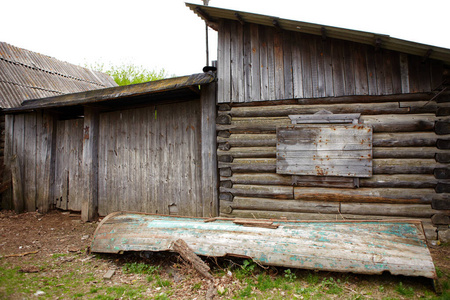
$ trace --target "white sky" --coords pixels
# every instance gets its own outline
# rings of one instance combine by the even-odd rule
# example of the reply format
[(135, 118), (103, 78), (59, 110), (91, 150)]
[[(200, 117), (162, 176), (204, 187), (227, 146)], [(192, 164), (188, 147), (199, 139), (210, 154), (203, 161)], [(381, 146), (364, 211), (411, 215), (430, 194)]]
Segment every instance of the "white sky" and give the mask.
[[(99, 63), (114, 64), (129, 62), (151, 69), (164, 68), (169, 74), (184, 75), (201, 72), (205, 62), (205, 24), (180, 0), (130, 0), (126, 1), (108, 0), (81, 0), (75, 1), (53, 0), (9, 0), (0, 4), (0, 41), (76, 64), (82, 65)], [(403, 39), (446, 48), (450, 48), (449, 18), (450, 0), (431, 0), (425, 1), (407, 0), (260, 0), (211, 0), (209, 5), (218, 7), (263, 14), (289, 19), (384, 34)], [(215, 60), (217, 49), (214, 39), (216, 33), (210, 29), (210, 58)], [(193, 0), (188, 2), (202, 4), (202, 0)]]

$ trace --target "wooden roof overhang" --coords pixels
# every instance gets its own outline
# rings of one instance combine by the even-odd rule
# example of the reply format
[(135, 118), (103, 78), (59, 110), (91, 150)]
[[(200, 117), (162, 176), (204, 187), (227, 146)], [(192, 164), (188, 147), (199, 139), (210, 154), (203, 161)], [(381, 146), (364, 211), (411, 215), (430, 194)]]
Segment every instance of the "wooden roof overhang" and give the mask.
[(4, 112), (8, 114), (14, 114), (45, 109), (64, 114), (77, 115), (82, 115), (85, 106), (95, 107), (104, 110), (112, 110), (143, 106), (159, 102), (169, 103), (199, 98), (200, 90), (201, 86), (212, 82), (216, 80), (215, 75), (211, 72), (190, 75), (131, 85), (114, 87), (64, 95), (33, 100), (24, 101), (20, 107), (5, 109)]
[(450, 65), (450, 49), (418, 43), (395, 38), (382, 34), (373, 33), (329, 26), (292, 20), (284, 19), (276, 17), (239, 11), (219, 8), (189, 3), (185, 4), (188, 7), (208, 24), (213, 29), (218, 30), (218, 22), (222, 19), (239, 21), (241, 24), (250, 23), (274, 27), (284, 30), (298, 32), (332, 38), (350, 41), (371, 45), (378, 48), (382, 48), (419, 56), (425, 58), (429, 58), (443, 61), (445, 64)]

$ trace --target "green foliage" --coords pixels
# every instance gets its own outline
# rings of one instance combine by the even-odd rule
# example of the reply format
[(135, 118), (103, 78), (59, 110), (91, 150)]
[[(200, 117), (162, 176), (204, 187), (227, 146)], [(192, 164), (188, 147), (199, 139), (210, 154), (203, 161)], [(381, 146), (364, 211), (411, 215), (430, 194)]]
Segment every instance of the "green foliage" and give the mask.
[(135, 84), (152, 81), (159, 80), (174, 76), (168, 74), (165, 69), (155, 70), (147, 70), (144, 66), (131, 63), (124, 63), (117, 65), (106, 66), (102, 63), (93, 64), (87, 65), (84, 67), (94, 70), (105, 73), (111, 76), (118, 85), (121, 86)]
[(139, 263), (133, 262), (135, 263), (126, 263), (123, 267), (123, 272), (127, 274), (129, 273), (140, 274), (152, 274), (156, 273), (159, 269), (159, 266), (156, 266), (148, 265), (144, 263)]
[(284, 271), (284, 277), (290, 282), (294, 282), (297, 277), (290, 269), (288, 269)]
[(414, 295), (414, 291), (412, 287), (407, 287), (409, 288), (404, 287), (402, 282), (401, 282), (396, 286), (395, 291), (401, 295), (406, 296), (412, 296)]
[(323, 279), (321, 284), (322, 286), (323, 287), (327, 289), (327, 294), (340, 294), (343, 290), (342, 286), (341, 288), (341, 283), (339, 279), (336, 282), (333, 277), (329, 277), (331, 278), (325, 278)]
[(237, 279), (243, 279), (248, 276), (253, 274), (254, 271), (257, 266), (255, 262), (252, 260), (244, 260), (243, 265), (239, 267), (241, 268), (236, 269), (235, 275)]
[(313, 285), (318, 283), (319, 281), (319, 276), (316, 274), (310, 272), (310, 274), (309, 272), (306, 278), (307, 283)]

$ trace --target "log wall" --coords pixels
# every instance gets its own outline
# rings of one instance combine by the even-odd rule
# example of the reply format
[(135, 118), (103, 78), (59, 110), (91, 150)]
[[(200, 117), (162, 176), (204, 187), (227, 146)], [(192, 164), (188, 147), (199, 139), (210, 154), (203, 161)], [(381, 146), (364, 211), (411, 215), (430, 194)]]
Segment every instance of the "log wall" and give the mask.
[(300, 33), (281, 30), (271, 27), (247, 23), (243, 25), (236, 21), (222, 20), (219, 26), (218, 47), (218, 103), (236, 102), (245, 102), (299, 98), (309, 98), (332, 97), (348, 95), (382, 95), (425, 92), (432, 91), (442, 83), (442, 72), (444, 67), (442, 62), (424, 59), (420, 57), (347, 41)]
[[(414, 218), (428, 220), (426, 224), (431, 224), (430, 217), (437, 214), (449, 214), (450, 204), (450, 146), (449, 115), (436, 115), (450, 104), (430, 101), (425, 94), (422, 99), (413, 96), (408, 100), (402, 96), (382, 97), (372, 97), (355, 105), (353, 97), (335, 97), (331, 103), (300, 102), (296, 104), (271, 103), (265, 102), (257, 106), (253, 102), (248, 105), (220, 104), (217, 122), (218, 164), (220, 176), (220, 211), (222, 216), (231, 217), (260, 217), (264, 218), (283, 217), (298, 219), (322, 219), (326, 220), (349, 219)], [(301, 176), (282, 175), (276, 173), (276, 126), (284, 126), (292, 124), (287, 114), (313, 114), (323, 109), (336, 113), (361, 113), (360, 122), (373, 128), (373, 176), (368, 178), (360, 178), (359, 187), (355, 187), (353, 183), (338, 177)], [(436, 230), (433, 226), (428, 232), (428, 236), (436, 238)]]

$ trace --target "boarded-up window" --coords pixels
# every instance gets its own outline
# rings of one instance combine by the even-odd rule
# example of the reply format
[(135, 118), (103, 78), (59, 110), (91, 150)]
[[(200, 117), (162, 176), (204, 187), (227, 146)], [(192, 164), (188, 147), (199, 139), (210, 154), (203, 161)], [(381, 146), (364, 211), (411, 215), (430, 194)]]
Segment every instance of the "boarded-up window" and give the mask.
[(372, 128), (361, 124), (338, 125), (338, 124), (307, 124), (301, 125), (284, 126), (277, 128), (277, 173), (282, 174), (300, 175), (358, 177), (372, 177)]

